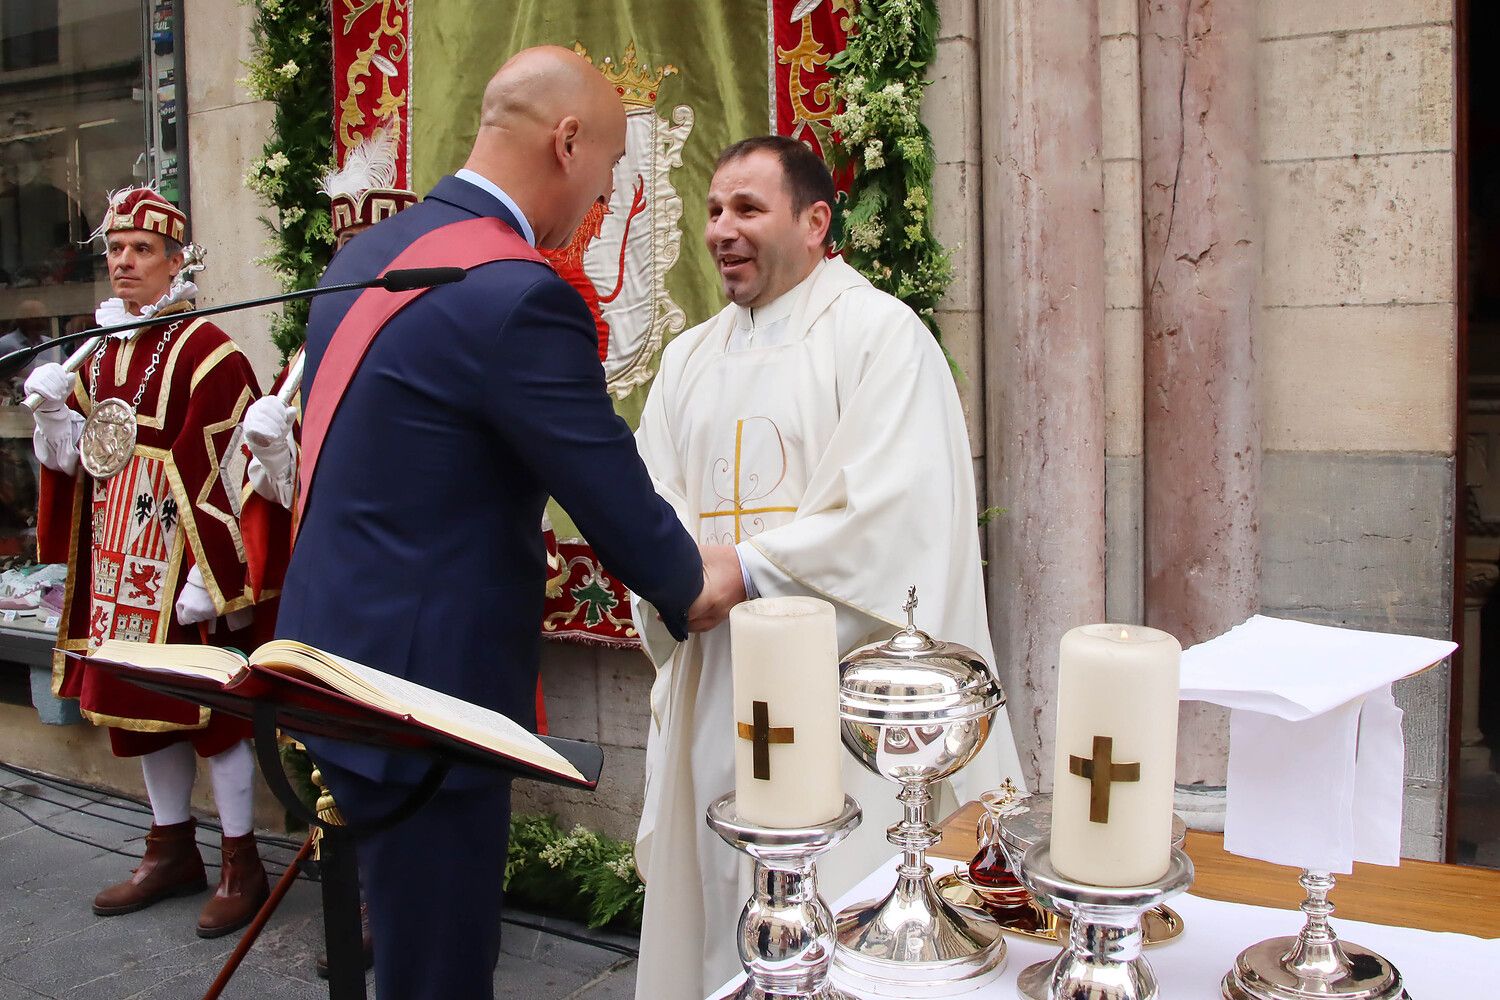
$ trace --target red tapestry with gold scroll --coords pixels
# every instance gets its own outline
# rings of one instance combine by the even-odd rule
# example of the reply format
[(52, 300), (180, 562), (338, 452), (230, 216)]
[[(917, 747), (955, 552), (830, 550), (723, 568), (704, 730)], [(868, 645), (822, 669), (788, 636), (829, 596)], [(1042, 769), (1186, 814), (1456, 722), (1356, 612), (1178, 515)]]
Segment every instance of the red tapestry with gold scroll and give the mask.
[(410, 190), (410, 94), (411, 16), (416, 0), (333, 0), (331, 15), (334, 85), (334, 149), (337, 166), (343, 167), (347, 152), (383, 124), (395, 124), (399, 137), (396, 188)]

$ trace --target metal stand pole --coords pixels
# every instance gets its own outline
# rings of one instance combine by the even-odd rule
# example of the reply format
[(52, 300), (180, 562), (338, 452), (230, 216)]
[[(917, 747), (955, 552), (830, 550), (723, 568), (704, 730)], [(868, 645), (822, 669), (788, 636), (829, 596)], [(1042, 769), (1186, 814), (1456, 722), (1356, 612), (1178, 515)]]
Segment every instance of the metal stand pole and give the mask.
[(324, 827), (320, 850), (325, 942), (327, 950), (330, 1000), (365, 1000), (365, 968), (359, 907), (359, 880), (354, 838), (340, 827), (329, 825)]
[(449, 762), (434, 757), (425, 776), (406, 799), (385, 816), (357, 825), (325, 823), (293, 790), (283, 770), (277, 747), (277, 709), (273, 704), (258, 703), (253, 720), (257, 760), (268, 786), (290, 813), (322, 832), (320, 871), (324, 911), (324, 926), (329, 969), (329, 1000), (366, 1000), (359, 889), (355, 842), (358, 836), (378, 832), (406, 819), (431, 799), (448, 773)]

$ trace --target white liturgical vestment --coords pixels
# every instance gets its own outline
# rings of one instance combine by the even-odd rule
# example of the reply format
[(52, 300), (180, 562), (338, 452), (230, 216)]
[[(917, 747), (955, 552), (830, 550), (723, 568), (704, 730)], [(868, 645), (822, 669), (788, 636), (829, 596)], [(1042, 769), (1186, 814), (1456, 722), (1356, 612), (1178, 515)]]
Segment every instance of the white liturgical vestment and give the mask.
[[(760, 596), (804, 595), (825, 598), (835, 605), (840, 652), (887, 638), (906, 623), (901, 608), (910, 585), (918, 588), (917, 626), (936, 637), (968, 645), (993, 665), (984, 598), (969, 441), (954, 381), (941, 348), (912, 311), (837, 258), (821, 262), (804, 281), (780, 298), (754, 311), (732, 305), (667, 346), (636, 439), (656, 485), (701, 544), (736, 544), (749, 582)], [(637, 990), (639, 1000), (700, 1000), (739, 970), (734, 928), (750, 892), (751, 863), (705, 826), (704, 814), (710, 802), (734, 788), (734, 740), (729, 623), (675, 646), (648, 605), (638, 604), (635, 615), (658, 671), (652, 694), (645, 802), (636, 857), (647, 887)], [(864, 822), (846, 842), (819, 860), (819, 881), (824, 898), (835, 899), (895, 852), (885, 830), (900, 819), (895, 787), (844, 756), (844, 787), (864, 808)], [(1023, 783), (1010, 727), (1002, 713), (984, 749), (934, 804), (934, 815), (1007, 779)]]

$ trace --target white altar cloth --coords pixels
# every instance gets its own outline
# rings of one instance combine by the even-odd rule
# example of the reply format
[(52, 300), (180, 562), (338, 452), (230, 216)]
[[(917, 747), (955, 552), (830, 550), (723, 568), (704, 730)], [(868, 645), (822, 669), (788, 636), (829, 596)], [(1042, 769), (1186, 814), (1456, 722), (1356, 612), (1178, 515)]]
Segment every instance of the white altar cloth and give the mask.
[[(1241, 950), (1266, 938), (1296, 934), (1302, 925), (1301, 911), (1236, 904), (1195, 897), (1188, 892), (1167, 903), (1185, 919), (1186, 931), (1172, 942), (1147, 949), (1145, 953), (1157, 975), (1163, 1000), (1220, 1000), (1219, 984)], [(1474, 996), (1477, 983), (1493, 983), (1500, 972), (1500, 940), (1342, 920), (1335, 911), (1332, 925), (1342, 939), (1360, 944), (1390, 959), (1402, 973), (1407, 991), (1416, 1000)], [(1021, 969), (1057, 954), (1058, 946), (1006, 934), (1008, 956), (1003, 977), (987, 986), (962, 995), (977, 1000), (1016, 1000), (1015, 984)], [(887, 892), (894, 883), (897, 858), (892, 859), (831, 906), (834, 911)], [(713, 994), (714, 999), (730, 995), (743, 981), (742, 975)], [(939, 875), (958, 866), (945, 859), (930, 859)], [(1338, 906), (1337, 887), (1330, 900)]]

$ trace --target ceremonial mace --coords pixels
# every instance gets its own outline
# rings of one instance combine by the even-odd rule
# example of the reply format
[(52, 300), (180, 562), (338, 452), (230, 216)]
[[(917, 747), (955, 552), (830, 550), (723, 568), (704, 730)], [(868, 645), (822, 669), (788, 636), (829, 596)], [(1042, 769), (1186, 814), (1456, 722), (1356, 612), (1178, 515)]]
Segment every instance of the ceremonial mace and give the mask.
[[(461, 267), (431, 267), (391, 270), (370, 280), (317, 287), (171, 314), (170, 319), (175, 322), (308, 298), (330, 293), (377, 288), (392, 292), (403, 292), (461, 281), (468, 272)], [(85, 363), (104, 337), (110, 334), (160, 324), (166, 318), (154, 316), (106, 327), (97, 327), (65, 335), (0, 356), (0, 377), (12, 376), (37, 354), (81, 340), (85, 341), (63, 364), (64, 371), (75, 372)], [(30, 393), (23, 399), (23, 405), (34, 411), (43, 401), (37, 393)], [(300, 360), (294, 364), (295, 380), (290, 372), (287, 381), (293, 393), (300, 382), (301, 365)]]
[(276, 397), (283, 405), (290, 405), (292, 399), (299, 390), (303, 375), (305, 358), (305, 351), (299, 351), (289, 367), (283, 384)]

